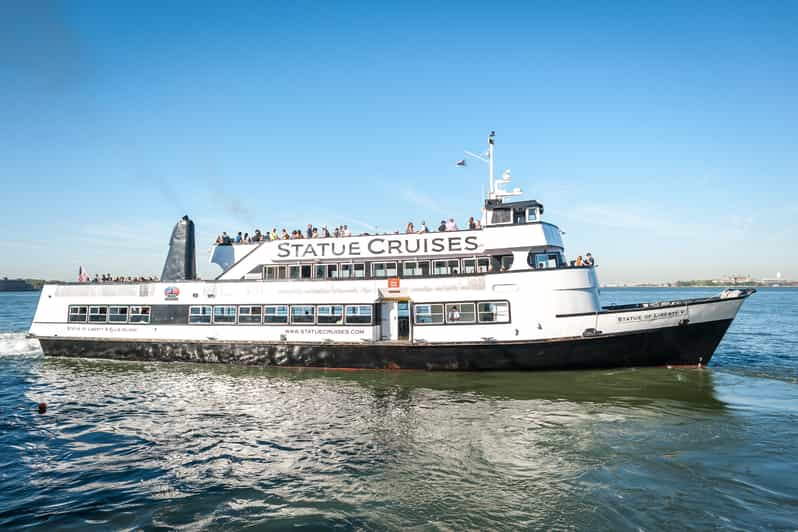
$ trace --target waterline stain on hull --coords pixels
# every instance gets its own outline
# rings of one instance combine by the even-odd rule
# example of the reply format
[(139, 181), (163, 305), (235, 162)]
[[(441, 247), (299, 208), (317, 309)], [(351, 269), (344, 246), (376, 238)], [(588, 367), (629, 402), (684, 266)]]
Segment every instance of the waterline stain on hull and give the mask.
[(45, 355), (141, 361), (190, 362), (270, 366), (383, 369), (464, 370), (551, 370), (707, 364), (732, 320), (720, 320), (630, 333), (534, 342), (461, 344), (365, 343), (361, 344), (224, 342), (214, 341), (144, 341), (95, 339), (39, 338)]

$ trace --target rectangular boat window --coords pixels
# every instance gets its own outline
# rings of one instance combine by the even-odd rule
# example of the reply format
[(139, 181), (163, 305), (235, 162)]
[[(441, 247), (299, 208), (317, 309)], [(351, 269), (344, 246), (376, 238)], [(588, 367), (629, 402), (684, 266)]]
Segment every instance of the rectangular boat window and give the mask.
[(444, 321), (444, 304), (417, 304), (414, 306), (415, 324), (425, 325), (426, 324), (442, 324)]
[(491, 265), (491, 261), (490, 257), (477, 257), (477, 269), (478, 273), (487, 273), (492, 271)]
[(109, 306), (109, 322), (116, 323), (123, 323), (127, 322), (128, 316), (128, 306)]
[(459, 274), (460, 270), (459, 259), (449, 259), (445, 260), (439, 260), (433, 261), (433, 275), (454, 275)]
[(407, 277), (424, 276), (429, 276), (429, 267), (430, 263), (427, 261), (409, 261), (403, 263), (403, 276)]
[(395, 262), (389, 262), (385, 263), (372, 263), (372, 277), (377, 278), (396, 277), (397, 273), (397, 267)]
[(151, 308), (148, 306), (131, 306), (129, 313), (129, 323), (150, 323)]
[(343, 305), (319, 305), (317, 308), (317, 320), (318, 324), (343, 324)]
[(213, 313), (213, 322), (219, 324), (227, 324), (236, 322), (236, 307), (232, 305), (224, 305), (222, 306), (218, 305), (214, 306)]
[(476, 273), (476, 258), (464, 258), (462, 261), (463, 274), (471, 274)]
[(264, 307), (264, 323), (269, 324), (283, 324), (288, 323), (288, 309), (287, 305), (268, 305)]
[(346, 325), (364, 325), (371, 324), (372, 320), (372, 305), (346, 305)]
[(189, 324), (211, 324), (212, 307), (210, 306), (191, 306), (189, 310)]
[(509, 310), (509, 302), (480, 302), (478, 305), (478, 317), (480, 323), (506, 323), (510, 321)]
[(88, 313), (88, 306), (70, 306), (68, 312), (68, 322), (86, 322)]
[(526, 221), (529, 222), (536, 222), (538, 219), (538, 213), (537, 208), (532, 207), (527, 209), (527, 217)]
[(512, 266), (513, 262), (513, 255), (503, 255), (505, 256), (501, 256), (500, 263), (500, 269), (501, 271), (505, 271), (509, 270)]
[(108, 308), (105, 306), (89, 306), (89, 322), (101, 322), (103, 323), (107, 321), (107, 316)]
[(317, 264), (315, 270), (315, 277), (318, 279), (334, 279), (338, 277), (338, 264)]
[(339, 277), (342, 279), (348, 279), (353, 277), (353, 264), (349, 263), (341, 263), (340, 266), (340, 273)]
[(531, 265), (533, 268), (540, 269), (544, 269), (548, 267), (548, 258), (547, 254), (541, 253), (535, 253), (534, 256), (533, 261)]
[(366, 263), (354, 263), (353, 266), (354, 268), (353, 273), (354, 273), (353, 277), (356, 278), (361, 278), (361, 279), (366, 277)]
[(446, 319), (447, 323), (473, 323), (476, 321), (475, 310), (475, 303), (447, 303), (446, 308)]
[(300, 279), (300, 265), (296, 264), (298, 265), (290, 265), (288, 268), (288, 278), (294, 280)]
[(264, 267), (264, 280), (282, 280), (287, 278), (287, 267), (284, 265), (268, 265)]
[(512, 219), (512, 214), (511, 209), (507, 208), (500, 209), (494, 209), (492, 212), (491, 224), (504, 224), (511, 223)]
[(295, 323), (314, 324), (314, 305), (291, 305), (291, 323)]
[(313, 268), (312, 265), (308, 264), (304, 264), (300, 266), (300, 275), (301, 279), (310, 279), (312, 275)]
[(262, 307), (258, 305), (259, 306), (240, 306), (238, 310), (239, 314), (238, 319), (239, 324), (261, 324)]

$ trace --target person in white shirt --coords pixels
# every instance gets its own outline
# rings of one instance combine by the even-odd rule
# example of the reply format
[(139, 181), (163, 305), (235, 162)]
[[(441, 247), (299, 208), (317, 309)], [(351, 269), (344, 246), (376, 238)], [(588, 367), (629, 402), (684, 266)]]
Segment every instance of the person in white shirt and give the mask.
[(458, 229), (456, 224), (453, 218), (451, 218), (446, 222), (445, 226), (445, 230), (448, 231), (457, 231)]
[(348, 225), (344, 225), (343, 228), (343, 236), (346, 237), (350, 237), (353, 235), (348, 227)]
[(417, 232), (417, 234), (421, 234), (429, 232), (428, 231), (428, 229), (425, 223), (425, 221), (422, 221), (420, 226)]

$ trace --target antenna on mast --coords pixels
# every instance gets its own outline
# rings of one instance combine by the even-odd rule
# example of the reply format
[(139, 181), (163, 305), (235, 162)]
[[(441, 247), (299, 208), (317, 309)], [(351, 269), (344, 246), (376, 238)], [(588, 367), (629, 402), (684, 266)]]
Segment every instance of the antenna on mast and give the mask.
[(494, 143), (495, 131), (491, 131), (489, 138), (489, 152), (488, 150), (489, 165), (490, 183), (489, 194), (494, 194)]

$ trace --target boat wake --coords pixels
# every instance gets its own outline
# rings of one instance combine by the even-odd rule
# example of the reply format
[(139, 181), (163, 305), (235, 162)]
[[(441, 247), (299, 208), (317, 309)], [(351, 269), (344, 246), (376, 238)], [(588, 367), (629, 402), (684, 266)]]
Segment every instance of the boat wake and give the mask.
[(42, 352), (38, 340), (26, 338), (26, 332), (13, 332), (11, 333), (0, 333), (0, 356), (23, 355), (41, 354)]

